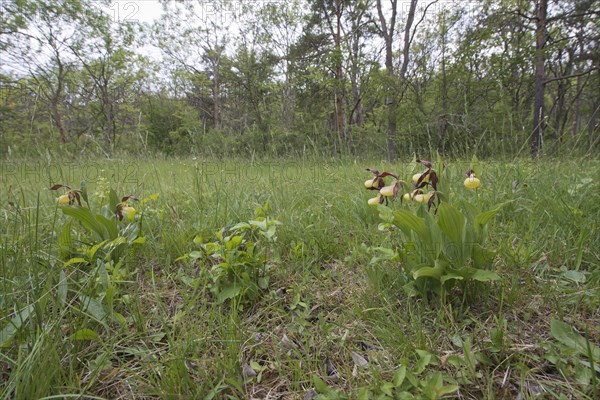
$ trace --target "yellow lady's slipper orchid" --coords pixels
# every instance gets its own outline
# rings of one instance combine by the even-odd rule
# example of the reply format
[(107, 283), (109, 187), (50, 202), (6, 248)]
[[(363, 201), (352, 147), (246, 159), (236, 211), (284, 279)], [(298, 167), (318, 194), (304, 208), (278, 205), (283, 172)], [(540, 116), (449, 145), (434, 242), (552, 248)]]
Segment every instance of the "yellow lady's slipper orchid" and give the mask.
[(373, 187), (374, 179), (370, 179), (366, 181), (365, 182), (364, 184), (367, 189), (369, 189)]
[(390, 197), (394, 195), (394, 189), (396, 185), (395, 182), (394, 184), (387, 186), (386, 186), (381, 189), (380, 190), (380, 194), (385, 197)]
[[(416, 184), (421, 176), (424, 174), (422, 173), (417, 173), (419, 174), (414, 174), (412, 178), (412, 182)], [(423, 178), (422, 182), (427, 183), (429, 180), (429, 174)]]
[(368, 200), (368, 204), (371, 205), (376, 205), (380, 204), (382, 196), (381, 195), (377, 195), (379, 196), (372, 198)]
[(464, 184), (465, 187), (471, 189), (475, 189), (480, 186), (480, 180), (477, 178), (476, 178), (474, 174), (472, 174), (467, 178), (465, 179)]
[(123, 207), (122, 207), (121, 211), (124, 216), (127, 216), (127, 218), (129, 221), (133, 220), (134, 217), (136, 213), (137, 212), (135, 208), (130, 206), (125, 206)]
[(64, 194), (60, 196), (59, 196), (57, 200), (59, 205), (69, 205), (70, 203), (70, 199), (68, 194)]
[(428, 192), (430, 193), (422, 194), (418, 194), (414, 196), (414, 200), (417, 202), (422, 203), (428, 203), (434, 192)]
[(410, 193), (406, 193), (403, 195), (403, 199), (406, 201), (412, 201), (412, 198)]

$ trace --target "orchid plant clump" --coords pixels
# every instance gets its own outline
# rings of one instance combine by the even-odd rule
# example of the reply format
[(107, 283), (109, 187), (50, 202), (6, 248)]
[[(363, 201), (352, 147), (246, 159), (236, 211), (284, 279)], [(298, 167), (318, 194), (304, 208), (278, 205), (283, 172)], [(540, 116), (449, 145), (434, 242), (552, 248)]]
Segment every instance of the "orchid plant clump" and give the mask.
[(114, 190), (109, 190), (108, 203), (101, 206), (98, 211), (94, 211), (88, 197), (87, 184), (83, 181), (79, 190), (59, 183), (50, 187), (52, 191), (64, 190), (67, 192), (57, 197), (57, 207), (70, 219), (64, 223), (58, 238), (61, 266), (61, 303), (73, 302), (99, 322), (104, 324), (111, 318), (124, 324), (125, 318), (113, 309), (115, 302), (123, 298), (118, 296), (122, 283), (130, 280), (137, 273), (137, 269), (132, 269), (132, 259), (138, 246), (145, 243), (145, 238), (141, 236), (141, 217), (136, 218), (137, 211), (130, 203), (139, 199), (131, 195), (119, 198)]
[[(444, 164), (439, 156), (435, 170), (431, 162), (424, 160), (416, 160), (417, 164), (424, 166), (427, 170), (413, 175), (409, 186), (395, 174), (388, 172), (382, 172), (369, 168), (374, 177), (364, 183), (368, 190), (378, 190), (378, 195), (367, 202), (372, 205), (389, 205), (388, 199), (395, 200), (399, 197), (401, 203), (415, 202), (420, 205), (416, 209), (405, 207), (395, 210), (383, 206), (379, 207), (380, 217), (386, 225), (398, 228), (402, 240), (398, 249), (376, 248), (388, 256), (373, 258), (372, 263), (384, 259), (400, 262), (410, 281), (405, 287), (408, 293), (426, 295), (430, 292), (438, 293), (444, 301), (447, 291), (456, 287), (462, 290), (466, 298), (475, 293), (468, 293), (474, 281), (483, 282), (493, 281), (500, 278), (493, 270), (493, 261), (497, 254), (486, 245), (488, 234), (488, 224), (493, 216), (500, 211), (502, 204), (484, 212), (479, 212), (476, 207), (468, 202), (459, 202), (455, 205), (450, 202), (450, 189), (444, 179), (446, 177)], [(464, 186), (469, 189), (477, 189), (481, 184), (473, 169), (468, 169)], [(385, 178), (393, 177), (393, 181), (386, 185)]]

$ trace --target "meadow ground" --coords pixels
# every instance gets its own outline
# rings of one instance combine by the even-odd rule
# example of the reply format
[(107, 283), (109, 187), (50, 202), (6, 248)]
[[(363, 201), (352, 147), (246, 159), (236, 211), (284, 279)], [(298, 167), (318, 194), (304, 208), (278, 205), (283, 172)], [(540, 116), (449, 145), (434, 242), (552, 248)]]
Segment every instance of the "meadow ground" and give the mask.
[[(371, 177), (365, 166), (395, 172), (407, 179), (424, 168), (411, 162), (390, 165), (382, 162), (294, 160), (151, 160), (74, 162), (8, 161), (0, 163), (0, 388), (3, 399), (61, 398), (268, 398), (272, 399), (417, 398), (561, 398), (599, 399), (600, 355), (600, 162), (581, 159), (501, 162), (480, 161), (476, 169), (483, 185), (473, 192), (462, 185), (469, 162), (448, 160), (440, 178), (446, 185), (445, 199), (450, 203), (468, 202), (481, 211), (503, 205), (488, 227), (488, 246), (495, 251), (492, 267), (500, 280), (466, 283), (445, 293), (408, 290), (414, 277), (395, 256), (412, 250), (399, 229), (381, 223), (378, 208), (366, 205), (372, 195), (362, 183)], [(85, 179), (88, 214), (69, 214), (55, 199), (68, 190), (48, 191), (53, 184), (67, 184), (77, 189)], [(128, 200), (137, 211), (116, 222), (110, 188), (120, 197), (134, 194), (140, 201)], [(418, 205), (396, 202), (390, 208), (416, 211)], [(106, 204), (103, 218), (95, 216)]]

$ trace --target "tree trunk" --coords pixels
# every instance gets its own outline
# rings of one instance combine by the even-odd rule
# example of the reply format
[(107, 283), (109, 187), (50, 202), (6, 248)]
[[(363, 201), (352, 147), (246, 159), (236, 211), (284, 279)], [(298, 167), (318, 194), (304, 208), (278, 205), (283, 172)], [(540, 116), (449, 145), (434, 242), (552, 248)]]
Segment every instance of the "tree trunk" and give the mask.
[(110, 79), (106, 70), (107, 65), (103, 65), (101, 70), (101, 74), (98, 80), (101, 85), (101, 92), (105, 118), (106, 122), (106, 126), (104, 130), (104, 141), (108, 152), (111, 141), (114, 140), (114, 122), (113, 107), (109, 84)]
[(336, 86), (335, 91), (335, 107), (336, 129), (341, 146), (346, 145), (346, 137), (344, 115), (344, 93), (343, 70), (342, 63), (341, 32), (342, 4), (342, 0), (336, 0), (336, 6), (335, 10), (336, 16), (336, 30), (334, 36), (334, 40), (336, 56), (335, 73)]
[[(399, 75), (402, 80), (405, 80), (409, 61), (409, 56), (411, 37), (411, 29), (414, 22), (416, 7), (419, 0), (411, 0), (411, 2), (404, 30), (404, 43), (402, 52), (403, 60), (401, 66)], [(396, 0), (394, 0), (394, 8), (396, 5)]]
[(213, 113), (214, 129), (219, 131), (220, 127), (220, 101), (219, 94), (220, 90), (219, 73), (218, 61), (215, 60), (213, 66), (213, 87), (212, 91), (213, 99)]
[(294, 122), (296, 101), (296, 96), (295, 89), (292, 82), (292, 74), (293, 68), (292, 63), (288, 62), (286, 64), (286, 76), (283, 93), (283, 114), (282, 119), (286, 130), (290, 130)]
[(65, 73), (63, 64), (61, 60), (57, 51), (56, 52), (56, 59), (58, 68), (57, 79), (57, 84), (56, 89), (51, 99), (51, 105), (52, 117), (55, 124), (59, 132), (60, 138), (63, 144), (68, 142), (68, 140), (62, 123), (62, 119), (60, 114), (59, 107), (62, 97)]
[(581, 126), (581, 89), (583, 77), (578, 75), (577, 79), (576, 88), (575, 111), (575, 119), (573, 128), (572, 133), (572, 137), (576, 137), (580, 130)]
[(387, 155), (388, 161), (393, 162), (396, 157), (396, 145), (395, 141), (397, 133), (396, 114), (397, 116), (397, 101), (393, 92), (393, 82), (394, 78), (393, 65), (393, 61), (392, 40), (390, 39), (386, 45), (386, 68), (389, 81), (386, 96), (385, 103), (388, 107), (387, 118), (388, 125), (387, 134)]
[(354, 106), (351, 117), (354, 124), (359, 127), (362, 127), (364, 120), (364, 113), (362, 105), (360, 89), (359, 88), (356, 79), (352, 79), (352, 94), (354, 102)]
[[(596, 96), (596, 100), (593, 105), (592, 112), (588, 125), (588, 131), (589, 149), (591, 150), (594, 143), (594, 132), (598, 129), (597, 122), (598, 116), (600, 112), (600, 90), (599, 88)], [(600, 68), (598, 73), (600, 76)]]
[(568, 88), (567, 86), (568, 82), (560, 81), (557, 88), (557, 97), (555, 101), (556, 107), (554, 118), (554, 123), (553, 129), (554, 129), (557, 141), (562, 142), (564, 126), (568, 117), (568, 111), (565, 106)]
[(391, 18), (388, 31), (388, 26), (387, 21), (383, 13), (381, 0), (377, 0), (377, 9), (379, 17), (381, 30), (384, 38), (386, 54), (385, 59), (385, 63), (387, 74), (387, 81), (385, 89), (385, 97), (384, 104), (388, 107), (387, 112), (387, 157), (390, 162), (394, 161), (396, 157), (396, 145), (395, 141), (397, 128), (396, 125), (396, 117), (397, 109), (396, 100), (394, 96), (394, 87), (393, 83), (395, 77), (393, 67), (393, 44), (395, 23), (397, 12), (397, 0), (391, 0)]
[[(385, 90), (385, 103), (388, 107), (387, 114), (387, 156), (389, 161), (394, 161), (396, 157), (396, 143), (397, 127), (398, 101), (397, 88), (394, 82), (397, 77), (394, 72), (393, 63), (393, 49), (394, 33), (396, 22), (398, 0), (391, 0), (391, 16), (388, 29), (388, 24), (383, 12), (381, 0), (377, 0), (377, 10), (380, 22), (380, 26), (385, 43), (385, 47), (386, 53), (385, 62), (388, 79)], [(411, 29), (413, 23), (418, 0), (411, 0), (406, 23), (404, 27), (404, 43), (402, 51), (403, 58), (398, 75), (401, 81), (405, 80), (408, 67), (410, 45), (412, 36)]]
[(533, 130), (531, 146), (531, 154), (533, 158), (538, 157), (542, 142), (544, 127), (544, 115), (545, 77), (545, 46), (547, 38), (546, 24), (547, 16), (547, 0), (539, 0), (537, 4), (536, 27), (536, 44), (535, 67), (535, 89), (533, 124)]
[(55, 124), (59, 132), (60, 138), (62, 143), (64, 144), (68, 142), (62, 122), (62, 121), (59, 110), (58, 109), (58, 103), (53, 100), (51, 105), (52, 113), (52, 117)]
[(361, 14), (358, 18), (358, 20), (353, 20), (351, 40), (351, 50), (349, 54), (351, 63), (351, 67), (350, 78), (352, 90), (352, 96), (354, 105), (350, 117), (351, 122), (360, 128), (363, 124), (364, 119), (363, 114), (363, 108), (361, 98), (361, 91), (359, 85), (359, 70), (360, 48), (360, 40), (361, 30), (359, 29)]
[(448, 125), (449, 125), (448, 116), (448, 106), (447, 104), (448, 90), (446, 60), (446, 31), (447, 29), (445, 25), (446, 23), (445, 18), (443, 22), (444, 24), (442, 34), (442, 58), (441, 62), (442, 76), (441, 101), (442, 112), (440, 132), (442, 140), (442, 145), (445, 146), (447, 141)]

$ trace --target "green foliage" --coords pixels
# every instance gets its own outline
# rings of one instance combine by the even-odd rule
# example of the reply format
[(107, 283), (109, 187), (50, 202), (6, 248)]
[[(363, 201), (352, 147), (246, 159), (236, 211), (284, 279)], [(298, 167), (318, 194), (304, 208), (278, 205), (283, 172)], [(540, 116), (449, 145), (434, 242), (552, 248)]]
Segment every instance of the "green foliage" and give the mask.
[[(140, 226), (140, 219), (134, 220), (135, 216), (134, 212), (123, 221), (119, 221), (118, 209), (119, 203), (116, 193), (111, 189), (109, 195), (109, 203), (101, 207), (101, 212), (93, 213), (89, 207), (74, 206), (64, 206), (60, 208), (63, 213), (81, 224), (87, 234), (86, 241), (87, 245), (78, 251), (86, 257), (86, 261), (92, 263), (97, 259), (119, 263), (127, 249), (133, 249), (134, 245), (144, 243), (144, 238), (139, 236)], [(65, 226), (60, 237), (60, 246), (64, 253), (72, 247), (71, 231), (72, 225), (69, 221)], [(87, 193), (83, 190), (84, 198), (87, 198)]]
[(427, 399), (434, 400), (443, 398), (457, 391), (459, 387), (451, 376), (440, 372), (428, 373), (427, 369), (436, 366), (439, 361), (426, 350), (417, 350), (418, 358), (412, 368), (402, 365), (393, 373), (391, 380), (382, 380), (375, 385), (362, 387), (358, 389), (356, 396), (349, 397), (336, 390), (331, 388), (317, 376), (312, 380), (318, 394), (314, 399), (329, 400), (343, 400), (351, 398), (364, 399), (380, 399), (384, 400), (405, 399)]
[[(1, 163), (0, 218), (0, 398), (13, 399), (88, 397), (119, 398), (125, 393), (162, 398), (259, 398), (271, 396), (299, 398), (502, 398), (597, 399), (597, 337), (600, 271), (597, 254), (599, 246), (598, 161), (593, 159), (514, 161), (449, 162), (444, 170), (436, 165), (440, 201), (430, 207), (409, 200), (390, 209), (407, 211), (449, 244), (444, 254), (447, 258), (462, 256), (451, 242), (458, 237), (449, 221), (464, 221), (462, 236), (479, 234), (485, 248), (497, 253), (489, 271), (499, 274), (493, 290), (475, 280), (470, 284), (481, 289), (480, 301), (456, 308), (454, 299), (437, 308), (420, 296), (408, 296), (401, 288), (418, 282), (434, 287), (437, 280), (406, 273), (397, 246), (409, 242), (402, 230), (392, 223), (381, 223), (377, 210), (365, 204), (371, 192), (362, 194), (361, 161), (322, 159), (129, 159), (126, 166), (119, 160), (84, 160), (85, 169), (62, 157), (55, 162), (40, 159)], [(251, 282), (247, 293), (218, 304), (213, 276), (223, 289), (236, 278), (212, 269), (223, 260), (204, 254), (206, 245), (230, 260), (242, 260), (269, 281), (266, 290)], [(128, 200), (139, 212), (116, 219), (116, 206), (123, 203), (114, 192), (142, 194), (139, 202)], [(77, 182), (88, 179), (87, 187), (50, 192), (39, 182)], [(423, 174), (422, 164), (397, 163), (390, 166), (403, 177)], [(465, 168), (475, 169), (482, 185), (475, 191), (462, 186)], [(66, 215), (62, 210), (78, 210), (77, 197), (67, 197), (57, 209), (56, 197), (65, 191), (78, 193), (85, 211)], [(445, 205), (451, 205), (446, 226), (437, 221)], [(101, 175), (94, 182), (86, 168), (91, 163)], [(196, 257), (174, 262), (179, 255), (193, 251)], [(253, 257), (244, 254), (248, 241), (253, 243)], [(130, 242), (135, 231), (147, 244)], [(274, 215), (283, 224), (269, 226)], [(408, 226), (411, 241), (419, 235)], [(459, 285), (462, 280), (450, 279), (446, 284)], [(418, 257), (414, 244), (407, 252)], [(461, 296), (456, 286), (449, 295)], [(382, 249), (375, 259), (371, 249)]]
[(581, 384), (587, 386), (593, 386), (595, 393), (598, 394), (599, 387), (598, 376), (600, 373), (600, 347), (593, 343), (588, 339), (578, 333), (568, 324), (562, 321), (556, 320), (551, 320), (550, 335), (559, 343), (555, 345), (548, 343), (544, 346), (546, 350), (545, 359), (554, 365), (563, 374), (567, 376), (572, 376)]
[[(75, 297), (79, 302), (79, 310), (96, 322), (105, 326), (111, 319), (124, 325), (125, 317), (114, 310), (115, 302), (120, 301), (119, 287), (137, 275), (137, 269), (132, 269), (135, 252), (139, 246), (145, 243), (145, 238), (140, 236), (141, 216), (136, 218), (134, 210), (124, 218), (120, 210), (131, 196), (126, 197), (120, 202), (114, 190), (110, 188), (108, 204), (103, 205), (100, 212), (94, 213), (89, 207), (91, 200), (88, 196), (86, 183), (82, 181), (82, 189), (79, 191), (87, 206), (71, 205), (59, 206), (64, 215), (68, 216), (71, 220), (66, 222), (59, 237), (59, 246), (62, 264), (59, 288), (57, 295), (58, 302), (64, 307), (68, 298)], [(99, 339), (98, 334), (86, 327), (79, 330), (73, 334), (72, 339), (77, 340), (90, 339), (91, 332)], [(80, 246), (74, 244), (79, 242)]]
[(485, 246), (485, 232), (489, 218), (499, 211), (501, 207), (485, 212), (476, 214), (465, 204), (463, 212), (447, 203), (442, 203), (438, 208), (437, 216), (432, 216), (421, 206), (416, 214), (406, 210), (400, 210), (390, 213), (384, 208), (380, 215), (383, 220), (396, 226), (402, 231), (405, 243), (404, 248), (400, 250), (400, 261), (405, 269), (415, 280), (414, 286), (424, 294), (430, 289), (440, 293), (449, 290), (456, 284), (465, 290), (472, 281), (488, 282), (500, 279), (491, 269), (495, 253)]
[(199, 262), (210, 278), (210, 290), (214, 295), (218, 304), (223, 303), (227, 300), (234, 300), (236, 304), (253, 303), (269, 285), (269, 268), (273, 266), (268, 261), (269, 249), (276, 241), (276, 229), (280, 222), (263, 216), (258, 216), (255, 220), (239, 223), (227, 229), (224, 228), (215, 233), (216, 241), (203, 242), (201, 237), (195, 237), (194, 242), (201, 248), (177, 259), (181, 260), (189, 258), (195, 262)]
[[(531, 62), (535, 55), (535, 3), (485, 0), (476, 16), (467, 4), (425, 8), (413, 28), (407, 56), (392, 58), (394, 72), (407, 60), (409, 69), (402, 79), (387, 74), (374, 38), (382, 34), (374, 0), (356, 2), (304, 1), (246, 4), (238, 11), (246, 15), (235, 30), (208, 17), (190, 0), (162, 3), (164, 13), (151, 24), (136, 23), (137, 7), (103, 1), (73, 0), (56, 3), (48, 0), (13, 0), (0, 2), (1, 24), (0, 45), (7, 67), (0, 76), (0, 108), (3, 130), (0, 140), (0, 152), (3, 156), (98, 155), (142, 154), (216, 156), (353, 155), (379, 158), (387, 144), (384, 126), (395, 120), (398, 157), (437, 149), (447, 156), (461, 157), (474, 152), (486, 156), (506, 156), (525, 153), (533, 127), (532, 92), (535, 79)], [(562, 0), (550, 12), (546, 28), (554, 38), (546, 45), (545, 155), (591, 153), (598, 149), (597, 89), (600, 76), (588, 63), (596, 57), (593, 43), (599, 29), (593, 18), (597, 13), (597, 1), (570, 2)], [(160, 60), (140, 55), (136, 49), (149, 45), (165, 50)], [(228, 1), (215, 2), (215, 13), (230, 13)], [(343, 132), (337, 132), (337, 120), (343, 121)], [(393, 106), (385, 103), (392, 97), (397, 98)], [(393, 43), (404, 30), (399, 26)]]

